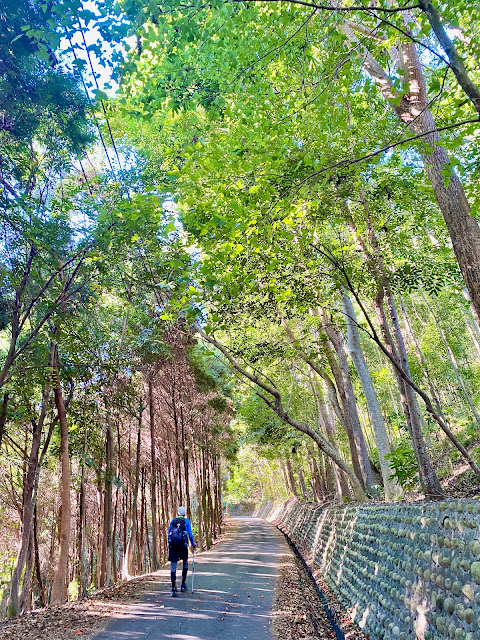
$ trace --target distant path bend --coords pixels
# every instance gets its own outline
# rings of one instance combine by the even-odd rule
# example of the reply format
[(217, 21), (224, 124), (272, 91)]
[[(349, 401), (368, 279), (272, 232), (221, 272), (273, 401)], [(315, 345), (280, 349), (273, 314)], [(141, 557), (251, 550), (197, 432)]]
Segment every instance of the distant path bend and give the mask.
[[(189, 591), (173, 599), (170, 595), (170, 569), (158, 572), (159, 580), (142, 598), (141, 602), (128, 606), (121, 618), (115, 618), (104, 631), (97, 635), (95, 640), (271, 640), (270, 624), (273, 595), (283, 537), (273, 526), (258, 518), (235, 518), (238, 527), (222, 542), (196, 558), (195, 583), (195, 592), (191, 594), (191, 557), (187, 582)], [(177, 573), (177, 588), (180, 582), (181, 568)]]

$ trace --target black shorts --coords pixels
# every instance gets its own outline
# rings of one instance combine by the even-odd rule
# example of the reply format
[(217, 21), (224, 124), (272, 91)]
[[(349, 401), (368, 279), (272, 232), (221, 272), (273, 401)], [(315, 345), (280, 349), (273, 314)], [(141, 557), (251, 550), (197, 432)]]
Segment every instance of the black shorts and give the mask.
[(169, 548), (169, 553), (168, 562), (177, 562), (182, 559), (183, 561), (188, 560), (188, 546), (184, 545), (177, 547), (170, 545)]

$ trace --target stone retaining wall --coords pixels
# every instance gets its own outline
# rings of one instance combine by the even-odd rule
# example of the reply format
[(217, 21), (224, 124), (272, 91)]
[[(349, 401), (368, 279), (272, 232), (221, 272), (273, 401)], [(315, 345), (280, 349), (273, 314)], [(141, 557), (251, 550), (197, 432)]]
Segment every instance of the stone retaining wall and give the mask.
[(351, 611), (353, 619), (371, 640), (408, 640), (418, 638), (426, 640), (480, 640), (480, 500), (455, 500), (444, 502), (351, 505), (343, 507), (337, 506), (303, 505), (293, 500), (285, 503), (265, 505), (257, 511), (257, 515), (275, 523), (288, 534), (312, 564), (320, 569), (326, 580), (345, 608)]

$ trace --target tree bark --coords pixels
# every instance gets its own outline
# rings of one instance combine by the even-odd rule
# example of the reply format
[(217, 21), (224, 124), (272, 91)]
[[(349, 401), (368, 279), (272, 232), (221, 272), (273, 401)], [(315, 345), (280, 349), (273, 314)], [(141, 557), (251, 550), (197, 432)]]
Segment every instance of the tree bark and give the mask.
[(59, 372), (58, 353), (58, 348), (56, 345), (53, 369), (54, 389), (54, 396), (59, 420), (60, 430), (61, 481), (60, 492), (62, 510), (60, 526), (60, 544), (55, 572), (53, 580), (50, 603), (55, 604), (64, 602), (67, 596), (68, 576), (68, 564), (69, 558), (71, 515), (70, 482), (69, 435), (65, 408)]
[(122, 580), (129, 580), (135, 573), (134, 556), (134, 552), (137, 535), (137, 506), (140, 478), (140, 464), (141, 442), (142, 415), (143, 411), (142, 405), (139, 409), (138, 417), (137, 440), (135, 474), (135, 482), (131, 508), (131, 517), (130, 528), (122, 566)]
[(377, 84), (383, 97), (390, 105), (400, 120), (412, 129), (414, 134), (423, 136), (419, 139), (419, 151), (422, 158), (426, 174), (432, 186), (439, 207), (443, 216), (452, 241), (452, 246), (477, 316), (480, 316), (480, 227), (472, 213), (461, 182), (456, 172), (452, 167), (447, 153), (441, 142), (441, 138), (430, 110), (426, 84), (420, 60), (413, 42), (399, 41), (400, 65), (403, 81), (408, 87), (408, 91), (402, 95), (395, 89), (388, 74), (374, 58), (368, 49), (357, 37), (349, 26), (344, 23), (341, 28), (346, 37), (356, 46), (364, 68)]
[(339, 392), (341, 398), (344, 406), (343, 412), (345, 419), (349, 424), (353, 439), (355, 449), (358, 455), (363, 480), (367, 489), (373, 486), (375, 482), (369, 458), (365, 439), (358, 414), (355, 396), (348, 366), (348, 363), (340, 334), (333, 326), (325, 322), (325, 315), (324, 317), (324, 329), (332, 344), (337, 355), (340, 374), (335, 376), (338, 388), (340, 383), (342, 388)]
[(9, 392), (5, 392), (3, 397), (2, 406), (0, 413), (0, 445), (1, 447), (6, 421), (9, 396)]
[(39, 548), (38, 544), (37, 517), (37, 509), (35, 504), (34, 512), (33, 529), (33, 539), (35, 559), (35, 572), (37, 583), (39, 598), (39, 604), (41, 608), (45, 607), (46, 603), (45, 594), (45, 590), (42, 578), (40, 559)]
[(480, 116), (480, 90), (470, 77), (467, 71), (464, 63), (455, 46), (444, 27), (439, 13), (431, 0), (418, 0), (418, 4), (427, 17), (432, 28), (440, 44), (447, 55), (450, 66), (458, 82), (466, 94)]
[(105, 459), (105, 467), (103, 513), (103, 534), (102, 557), (102, 568), (100, 578), (100, 586), (110, 586), (113, 582), (113, 495), (112, 490), (114, 458), (113, 441), (113, 436), (111, 424), (110, 408), (106, 403), (105, 407), (106, 411)]
[(292, 466), (291, 464), (290, 457), (287, 455), (285, 459), (286, 469), (287, 469), (288, 477), (290, 485), (290, 488), (294, 496), (297, 498), (299, 497), (299, 493), (297, 488), (295, 479)]
[[(22, 531), (18, 553), (8, 590), (7, 603), (7, 617), (16, 617), (19, 612), (19, 590), (21, 577), (25, 566), (32, 525), (36, 499), (35, 482), (38, 471), (39, 456), (42, 433), (49, 403), (50, 385), (47, 380), (42, 396), (42, 403), (38, 420), (34, 425), (32, 441), (23, 493), (22, 516)], [(53, 365), (55, 346), (51, 345), (48, 367), (50, 370)]]
[(85, 537), (86, 513), (85, 484), (85, 459), (87, 451), (87, 429), (85, 424), (84, 433), (83, 458), (81, 472), (79, 494), (79, 514), (78, 537), (79, 588), (79, 598), (85, 598), (87, 594), (88, 582), (87, 559), (87, 547)]
[[(356, 240), (373, 275), (377, 281), (377, 293), (373, 300), (373, 305), (384, 344), (377, 343), (389, 357), (400, 393), (402, 408), (409, 431), (418, 465), (421, 485), (426, 495), (435, 499), (442, 495), (441, 487), (427, 452), (421, 426), (420, 415), (414, 389), (407, 381), (411, 382), (411, 378), (408, 358), (392, 294), (389, 287), (388, 278), (380, 249), (370, 216), (365, 196), (362, 189), (361, 193), (362, 201), (367, 217), (368, 235), (373, 252), (372, 256), (368, 250), (362, 237), (357, 234)], [(350, 286), (350, 290), (354, 295), (371, 329), (376, 333), (358, 296)], [(394, 338), (391, 332), (386, 318), (384, 306), (385, 296), (387, 296), (389, 313), (393, 328)]]
[(361, 383), (374, 433), (376, 446), (378, 452), (386, 500), (392, 500), (401, 496), (402, 491), (395, 478), (390, 479), (392, 470), (385, 456), (392, 452), (382, 413), (361, 345), (356, 315), (351, 301), (347, 294), (344, 294), (342, 300), (347, 329), (349, 351)]
[(157, 473), (156, 450), (155, 417), (153, 390), (152, 379), (148, 379), (149, 399), (150, 434), (151, 442), (151, 480), (150, 484), (151, 490), (152, 528), (152, 567), (153, 571), (157, 571), (159, 567), (158, 548), (158, 531), (157, 508)]

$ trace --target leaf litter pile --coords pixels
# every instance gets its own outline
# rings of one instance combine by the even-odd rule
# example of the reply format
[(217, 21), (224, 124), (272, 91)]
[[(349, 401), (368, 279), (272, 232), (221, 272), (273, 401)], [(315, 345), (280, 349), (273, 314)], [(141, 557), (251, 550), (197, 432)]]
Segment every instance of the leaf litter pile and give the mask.
[[(336, 636), (322, 603), (319, 598), (315, 585), (307, 574), (301, 561), (290, 548), (285, 540), (283, 551), (279, 558), (279, 573), (274, 594), (272, 630), (274, 638), (278, 640), (335, 640)], [(319, 575), (315, 575), (315, 579), (324, 593), (329, 603), (330, 607), (335, 613), (340, 626), (348, 640), (365, 640), (365, 636), (352, 624), (348, 612), (344, 611), (329, 588)]]

